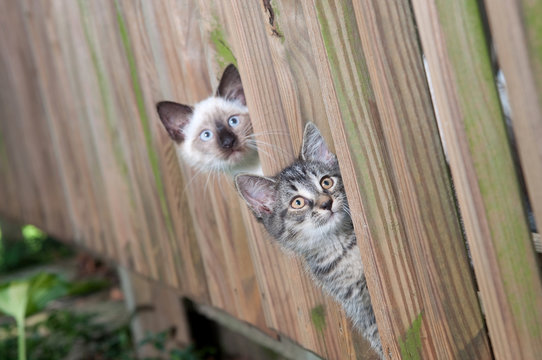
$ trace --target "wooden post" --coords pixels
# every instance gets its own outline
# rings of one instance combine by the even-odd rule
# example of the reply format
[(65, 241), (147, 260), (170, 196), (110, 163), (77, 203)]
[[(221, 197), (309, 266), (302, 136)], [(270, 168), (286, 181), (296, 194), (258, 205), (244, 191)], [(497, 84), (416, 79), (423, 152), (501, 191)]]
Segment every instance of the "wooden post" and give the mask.
[(408, 2), (355, 1), (351, 2), (317, 2), (306, 7), (311, 19), (317, 19), (320, 33), (314, 28), (313, 35), (317, 58), (321, 60), (320, 70), (329, 120), (335, 130), (333, 134), (350, 203), (376, 315), (385, 351), (392, 358), (418, 356), (420, 350), (422, 358), (491, 358), (488, 343), (454, 206), (442, 152)]

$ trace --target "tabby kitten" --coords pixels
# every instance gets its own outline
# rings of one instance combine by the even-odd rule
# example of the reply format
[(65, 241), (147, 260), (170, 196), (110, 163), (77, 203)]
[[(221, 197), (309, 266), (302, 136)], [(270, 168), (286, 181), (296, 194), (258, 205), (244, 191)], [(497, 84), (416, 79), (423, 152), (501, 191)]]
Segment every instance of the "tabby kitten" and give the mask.
[(216, 94), (192, 106), (185, 105), (167, 101), (159, 102), (156, 107), (161, 121), (169, 135), (176, 145), (178, 154), (190, 165), (204, 172), (217, 171), (234, 174), (243, 171), (259, 171), (259, 163), (256, 142), (253, 138), (253, 132), (240, 76), (237, 68), (233, 65), (229, 65), (225, 70), (221, 78)]
[(339, 302), (354, 325), (370, 343), (377, 353), (382, 357), (382, 348), (367, 287), (360, 254), (356, 246), (356, 238), (336, 156), (329, 151), (319, 131), (314, 124), (310, 123), (305, 128), (300, 159), (284, 169), (275, 178), (244, 174), (237, 175), (235, 179), (236, 188), (258, 220), (263, 223), (266, 229), (278, 242), (283, 249), (294, 253), (304, 259), (305, 266), (316, 282)]

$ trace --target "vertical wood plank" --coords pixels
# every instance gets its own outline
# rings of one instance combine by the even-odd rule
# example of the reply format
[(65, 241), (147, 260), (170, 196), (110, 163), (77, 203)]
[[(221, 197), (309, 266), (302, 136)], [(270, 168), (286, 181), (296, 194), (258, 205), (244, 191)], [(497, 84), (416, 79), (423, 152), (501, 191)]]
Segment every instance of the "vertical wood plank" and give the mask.
[[(13, 149), (12, 142), (16, 139), (13, 135), (14, 126), (9, 126), (8, 121), (4, 120), (0, 122), (0, 176), (1, 198), (2, 200), (0, 212), (2, 217), (13, 219), (22, 219), (22, 205), (21, 205), (23, 194), (19, 195), (18, 191), (21, 187), (23, 183), (19, 180), (20, 174), (18, 163), (15, 159), (21, 154)], [(2, 119), (16, 119), (18, 113), (10, 78), (9, 58), (1, 55), (14, 51), (5, 34), (3, 26), (1, 35), (0, 33), (0, 45), (4, 50), (0, 56), (0, 82), (3, 86), (0, 89), (0, 106)], [(9, 16), (10, 12), (7, 8), (6, 4), (0, 4), (0, 15), (1, 19), (0, 26), (9, 24), (8, 20), (3, 17)]]
[(542, 319), (542, 284), (521, 199), (520, 188), (512, 159), (495, 84), (493, 80), (490, 60), (477, 3), (473, 1), (464, 3), (455, 2), (415, 0), (413, 3), (422, 42), (428, 63), (451, 168), (479, 286), (489, 332), (496, 358), (504, 359), (517, 358), (534, 358), (542, 352), (540, 340)]
[[(134, 50), (139, 57), (138, 62), (146, 65), (147, 70), (143, 70), (143, 65), (138, 66), (142, 84), (145, 91), (146, 108), (149, 112), (149, 123), (159, 155), (166, 195), (166, 199), (170, 206), (171, 218), (176, 236), (170, 243), (175, 252), (176, 271), (183, 284), (182, 289), (184, 293), (199, 301), (208, 302), (208, 295), (207, 282), (205, 278), (204, 266), (194, 227), (194, 217), (190, 210), (187, 188), (187, 181), (179, 166), (177, 156), (170, 140), (156, 120), (155, 103), (161, 97), (160, 93), (171, 93), (171, 89), (175, 83), (184, 80), (174, 77), (182, 66), (174, 67), (168, 67), (168, 55), (174, 50), (178, 51), (167, 35), (176, 35), (178, 30), (189, 31), (187, 26), (169, 27), (169, 20), (176, 14), (174, 4), (152, 3), (140, 1), (136, 7), (134, 2), (123, 2), (123, 8), (136, 8), (140, 19), (138, 29), (133, 31), (141, 32), (131, 36), (145, 38), (144, 42), (134, 42)], [(126, 14), (126, 19), (131, 18), (130, 14)], [(186, 66), (190, 66), (187, 61)]]
[[(210, 207), (215, 220), (216, 236), (209, 238), (200, 238), (200, 243), (214, 255), (207, 263), (208, 272), (216, 276), (217, 284), (222, 293), (222, 300), (227, 307), (222, 308), (241, 319), (252, 323), (265, 331), (266, 329), (258, 285), (255, 278), (254, 269), (247, 242), (247, 235), (242, 219), (239, 215), (239, 204), (231, 180), (224, 174), (205, 174), (198, 176), (193, 170), (189, 170), (192, 179), (189, 191), (199, 186), (199, 190), (195, 192), (206, 201), (202, 202), (194, 195), (193, 201), (196, 208)], [(205, 30), (210, 16), (217, 13), (213, 8), (206, 14), (207, 18), (202, 15), (201, 2), (189, 1), (179, 13), (179, 23), (189, 25), (178, 39), (180, 47), (176, 49), (183, 64), (183, 71), (187, 85), (182, 102), (191, 104), (211, 95), (211, 89), (215, 88), (223, 69), (209, 59), (208, 38), (211, 34)], [(212, 1), (202, 5), (213, 7)], [(202, 230), (207, 226), (202, 218)], [(197, 54), (189, 55), (195, 50)], [(210, 212), (206, 210), (206, 218)]]
[[(198, 22), (189, 19), (197, 19), (197, 8), (194, 1), (185, 1), (179, 5), (175, 2), (163, 3), (156, 3), (147, 17), (147, 30), (151, 37), (152, 52), (156, 67), (157, 80), (160, 91), (152, 95), (153, 103), (166, 99), (191, 104), (208, 96), (211, 92), (199, 33)], [(177, 166), (181, 165), (184, 182), (178, 185), (180, 199), (188, 205), (183, 210), (190, 214), (193, 220), (192, 226), (197, 239), (197, 245), (193, 240), (189, 246), (184, 247), (185, 251), (199, 246), (210, 302), (214, 306), (236, 315), (236, 311), (232, 287), (228, 280), (228, 274), (223, 252), (221, 247), (219, 230), (211, 199), (205, 183), (207, 176), (200, 176), (185, 164), (179, 163), (172, 147), (171, 150)], [(171, 141), (162, 128), (153, 104), (151, 109), (154, 113), (152, 118), (158, 133), (162, 134), (162, 143), (171, 147)]]
[[(303, 117), (312, 115), (313, 109), (311, 102), (321, 102), (318, 86), (308, 91), (302, 84), (307, 72), (315, 72), (314, 64), (302, 56), (296, 58), (292, 43), (305, 41), (302, 28), (297, 30), (300, 34), (283, 33), (285, 40), (274, 34), (268, 26), (270, 9), (264, 4), (231, 2), (224, 6), (226, 24), (242, 77), (253, 126), (262, 141), (274, 145), (264, 148), (260, 156), (265, 173), (272, 174), (290, 163), (300, 148)], [(286, 258), (269, 237), (260, 224), (255, 224), (251, 213), (249, 219), (252, 236), (252, 254), (263, 293), (266, 316), (269, 326), (294, 339), (304, 346), (326, 357), (333, 358), (356, 358), (350, 334), (346, 330), (348, 324), (337, 304), (321, 292), (306, 275), (299, 261)], [(281, 24), (287, 29), (293, 29), (294, 13)], [(320, 315), (324, 321), (325, 327), (318, 327), (315, 319)], [(277, 5), (272, 11), (281, 12)], [(320, 124), (325, 117), (320, 113)], [(303, 14), (297, 9), (297, 15)], [(291, 139), (284, 134), (290, 134)], [(323, 129), (327, 133), (325, 125)]]
[(25, 32), (24, 18), (18, 3), (3, 3), (2, 40), (4, 50), (0, 56), (5, 67), (8, 83), (2, 87), (11, 94), (3, 95), (10, 100), (9, 110), (1, 133), (9, 134), (4, 138), (11, 149), (17, 180), (17, 192), (20, 196), (22, 221), (30, 222), (44, 229), (51, 229), (50, 233), (61, 238), (67, 238), (73, 234), (71, 214), (65, 212), (68, 200), (60, 170), (58, 160), (47, 124), (43, 120), (44, 104), (39, 95), (35, 64)]
[[(79, 134), (72, 135), (80, 138), (80, 151), (88, 154), (88, 169), (95, 191), (96, 200), (98, 204), (100, 221), (109, 222), (111, 232), (103, 234), (105, 241), (116, 242), (118, 251), (115, 260), (124, 266), (135, 263), (131, 246), (136, 239), (131, 233), (133, 226), (131, 222), (132, 214), (129, 193), (122, 178), (124, 158), (109, 135), (115, 132), (110, 121), (109, 102), (105, 97), (107, 86), (94, 49), (87, 18), (81, 15), (80, 8), (81, 3), (73, 2), (66, 3), (59, 1), (55, 2), (56, 31), (59, 51), (65, 59), (65, 67), (61, 70), (66, 73), (69, 83), (67, 93), (72, 95), (70, 104), (75, 110), (70, 121)], [(92, 248), (91, 239), (83, 238), (82, 246)], [(86, 206), (80, 202), (79, 206)]]
[[(421, 325), (417, 337), (422, 343), (422, 357), (486, 357), (490, 355), (454, 208), (428, 92), (423, 75), (423, 69), (408, 5), (404, 2), (356, 2), (323, 4), (318, 2), (306, 8), (319, 23), (320, 34), (313, 30), (318, 52), (317, 57), (321, 60), (322, 86), (330, 100), (326, 104), (330, 121), (337, 131), (333, 133), (350, 203), (373, 302), (385, 351), (393, 358), (417, 349), (405, 349), (403, 345), (420, 317)], [(460, 301), (450, 303), (451, 297)]]
[[(185, 193), (200, 211), (207, 208), (205, 216), (200, 217), (202, 234), (200, 241), (205, 253), (204, 261), (207, 273), (213, 276), (215, 286), (211, 287), (211, 297), (215, 306), (220, 307), (244, 320), (263, 327), (263, 315), (261, 311), (259, 295), (252, 268), (251, 260), (247, 253), (246, 235), (241, 218), (235, 215), (238, 211), (237, 201), (231, 201), (234, 195), (231, 184), (223, 186), (224, 179), (214, 174), (210, 180), (206, 175), (195, 179), (194, 186), (199, 186), (199, 190), (192, 193), (182, 183)], [(150, 89), (157, 88), (159, 76), (154, 71), (153, 60), (162, 68), (166, 63), (162, 57), (165, 52), (173, 50), (183, 62), (184, 82), (189, 85), (183, 90), (191, 99), (182, 101), (190, 103), (209, 95), (205, 64), (202, 60), (202, 42), (199, 35), (198, 21), (184, 21), (200, 17), (194, 2), (186, 2), (182, 12), (173, 12), (172, 21), (177, 27), (182, 33), (179, 38), (188, 52), (193, 52), (190, 56), (176, 48), (159, 48), (157, 44), (152, 45), (148, 35), (153, 36), (155, 40), (158, 35), (155, 27), (163, 21), (167, 24), (166, 14), (172, 11), (166, 7), (153, 9), (143, 5), (135, 7), (129, 2), (123, 2), (123, 9), (131, 9), (131, 13), (126, 13), (126, 18), (143, 18), (146, 11), (154, 14), (148, 14), (146, 20), (147, 25), (146, 29), (132, 27), (131, 37), (140, 40), (133, 42), (136, 47), (136, 60), (139, 67), (149, 69), (141, 77), (143, 88), (147, 93), (145, 97), (149, 102), (146, 107), (153, 112), (153, 129), (157, 132), (164, 132), (155, 112), (154, 103), (164, 98)], [(214, 227), (209, 229), (208, 218), (214, 214)], [(196, 176), (195, 172), (187, 169), (187, 173), (191, 178)], [(175, 82), (164, 87), (171, 89), (175, 87)], [(193, 72), (188, 72), (187, 67), (192, 67)], [(216, 233), (209, 237), (210, 230)], [(162, 81), (169, 75), (165, 73)]]
[[(354, 2), (354, 8), (372, 82), (387, 144), (392, 154), (391, 162), (399, 197), (398, 207), (403, 215), (406, 234), (408, 238), (416, 276), (419, 280), (426, 329), (434, 347), (429, 344), (421, 351), (427, 354), (435, 351), (438, 356), (457, 356), (475, 358), (491, 358), (488, 341), (467, 259), (460, 228), (451, 194), (451, 190), (428, 89), (425, 80), (410, 4), (406, 1), (390, 4), (374, 1), (365, 3)], [(460, 301), (449, 302), (450, 297)]]
[(540, 44), (540, 18), (539, 14), (542, 3), (538, 0), (513, 1), (509, 0), (498, 0), (494, 1), (484, 1), (492, 36), (500, 66), (505, 76), (510, 103), (514, 131), (528, 193), (538, 228), (542, 226), (542, 159), (542, 146), (540, 142), (542, 135), (542, 54)]
[(80, 135), (73, 104), (64, 100), (70, 96), (68, 92), (69, 86), (65, 70), (66, 66), (57, 52), (49, 51), (60, 46), (54, 30), (54, 16), (53, 7), (42, 7), (40, 3), (31, 5), (27, 2), (20, 2), (21, 10), (24, 16), (27, 41), (31, 45), (31, 52), (36, 65), (36, 76), (37, 88), (44, 103), (43, 115), (44, 121), (51, 135), (52, 144), (58, 163), (67, 199), (67, 210), (72, 218), (76, 232), (74, 237), (76, 242), (85, 237), (95, 250), (102, 253), (106, 256), (113, 258), (116, 254), (116, 242), (104, 240), (111, 235), (109, 229), (110, 223), (107, 215), (108, 209), (98, 210), (96, 202), (98, 198), (92, 183), (84, 152), (81, 148), (83, 141)]
[(120, 43), (116, 49), (107, 44), (115, 41), (117, 37), (101, 35), (107, 28), (116, 30), (113, 13), (100, 14), (108, 10), (99, 4), (80, 0), (76, 3), (77, 7), (72, 9), (74, 12), (72, 26), (74, 49), (81, 65), (78, 70), (83, 94), (93, 94), (84, 98), (85, 121), (90, 124), (93, 145), (97, 152), (107, 187), (106, 196), (114, 218), (116, 238), (119, 243), (119, 251), (128, 254), (125, 265), (133, 268), (137, 271), (148, 276), (156, 276), (156, 270), (149, 266), (149, 260), (144, 254), (148, 252), (145, 245), (149, 235), (147, 224), (141, 220), (141, 204), (133, 179), (133, 168), (125, 145), (129, 140), (129, 133), (125, 131), (117, 106), (117, 94), (114, 88), (115, 79), (125, 73), (126, 65), (117, 65), (122, 71), (112, 77), (108, 66), (117, 64), (122, 58)]
[[(188, 277), (197, 275), (197, 271), (192, 265), (199, 262), (197, 255), (193, 262), (189, 257), (183, 258), (176, 242), (176, 234), (194, 235), (185, 231), (186, 226), (191, 223), (191, 215), (176, 218), (178, 207), (174, 205), (177, 184), (171, 180), (180, 180), (177, 165), (171, 153), (167, 156), (164, 152), (162, 143), (156, 141), (157, 127), (154, 121), (154, 103), (152, 99), (152, 93), (156, 76), (154, 69), (152, 56), (149, 50), (149, 40), (146, 30), (143, 10), (138, 2), (115, 2), (115, 9), (125, 55), (128, 60), (132, 86), (136, 100), (138, 115), (146, 147), (146, 158), (140, 159), (147, 162), (150, 167), (146, 169), (153, 174), (152, 183), (153, 196), (158, 200), (153, 203), (156, 228), (150, 228), (151, 233), (155, 235), (153, 243), (155, 260), (160, 267), (175, 280), (177, 287), (185, 291), (198, 289)], [(146, 201), (145, 208), (149, 207), (147, 202), (151, 201), (150, 193)], [(197, 277), (193, 280), (201, 281), (203, 277)], [(126, 19), (138, 19), (138, 21), (126, 21)], [(197, 250), (192, 253), (197, 254)]]

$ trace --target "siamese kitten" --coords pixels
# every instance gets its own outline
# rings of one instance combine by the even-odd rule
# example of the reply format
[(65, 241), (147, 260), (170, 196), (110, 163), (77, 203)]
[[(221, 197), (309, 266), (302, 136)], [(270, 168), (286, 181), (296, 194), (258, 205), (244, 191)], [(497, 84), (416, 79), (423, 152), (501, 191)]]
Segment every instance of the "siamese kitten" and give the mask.
[(355, 326), (370, 343), (376, 352), (382, 357), (382, 348), (368, 291), (360, 254), (356, 244), (356, 238), (336, 156), (329, 151), (318, 129), (310, 122), (305, 128), (300, 159), (284, 169), (276, 177), (266, 177), (244, 174), (240, 174), (235, 177), (236, 188), (256, 217), (284, 250), (292, 252), (303, 259), (306, 268), (316, 282), (340, 303)]
[(253, 138), (253, 132), (239, 72), (234, 65), (229, 65), (224, 71), (215, 95), (208, 98), (192, 106), (185, 105), (167, 101), (159, 102), (156, 107), (161, 121), (169, 135), (176, 145), (177, 151), (187, 163), (201, 171), (209, 172), (218, 171), (233, 174), (243, 171), (258, 171), (259, 163), (256, 142)]

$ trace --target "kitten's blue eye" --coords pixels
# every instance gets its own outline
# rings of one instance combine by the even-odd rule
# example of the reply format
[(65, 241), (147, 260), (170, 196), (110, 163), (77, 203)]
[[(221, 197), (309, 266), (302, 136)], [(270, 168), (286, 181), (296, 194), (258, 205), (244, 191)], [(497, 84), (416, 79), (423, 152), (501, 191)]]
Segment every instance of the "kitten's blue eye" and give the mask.
[(228, 119), (228, 124), (232, 127), (237, 127), (235, 126), (239, 125), (239, 121), (240, 122), (238, 117), (237, 116), (233, 116)]
[(213, 132), (209, 130), (203, 130), (200, 135), (200, 139), (203, 141), (209, 141), (213, 136)]

